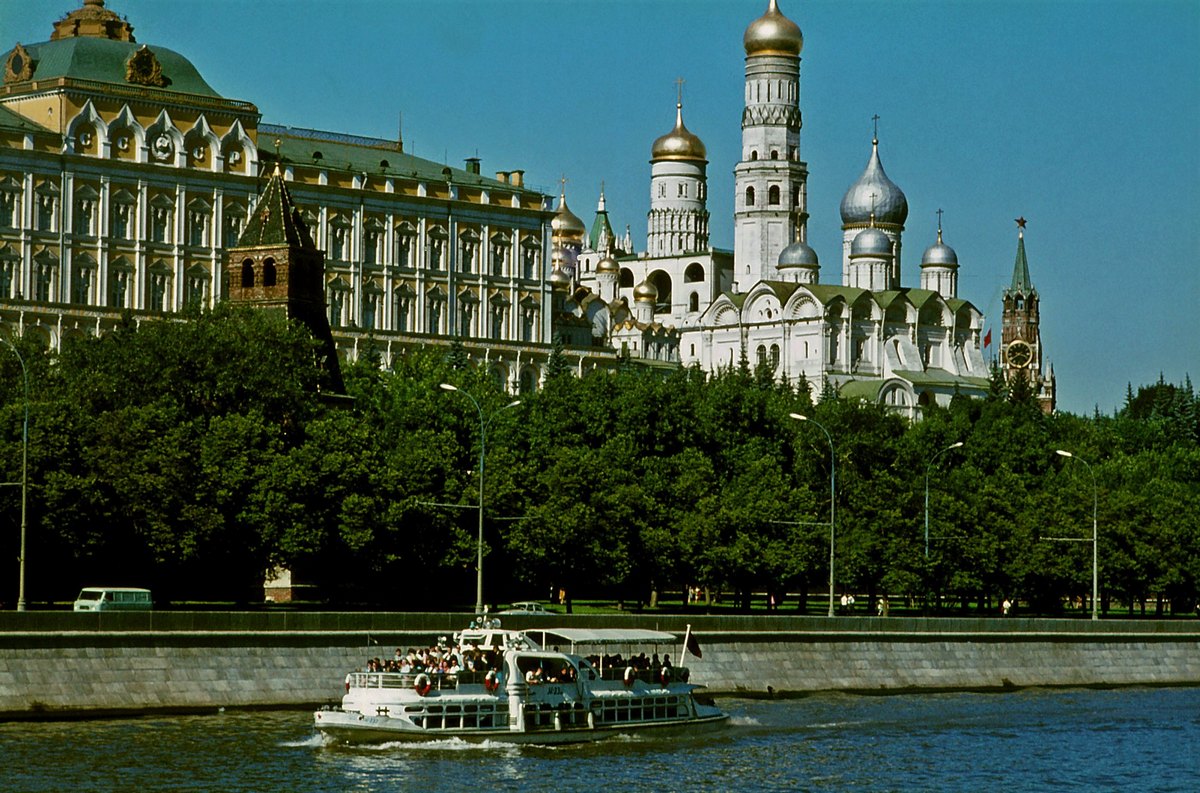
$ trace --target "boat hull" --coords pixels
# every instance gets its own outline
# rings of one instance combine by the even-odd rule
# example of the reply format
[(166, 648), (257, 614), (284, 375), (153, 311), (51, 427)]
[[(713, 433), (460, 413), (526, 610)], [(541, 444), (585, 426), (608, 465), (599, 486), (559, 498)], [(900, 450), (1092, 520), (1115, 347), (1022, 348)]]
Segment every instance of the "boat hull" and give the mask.
[(479, 743), (487, 742), (516, 744), (549, 745), (595, 742), (618, 735), (645, 734), (665, 737), (722, 727), (728, 723), (729, 716), (712, 707), (694, 718), (647, 722), (634, 722), (588, 727), (545, 728), (527, 731), (517, 731), (506, 728), (436, 729), (421, 729), (402, 719), (386, 716), (376, 716), (337, 710), (325, 710), (314, 712), (315, 728), (337, 742), (351, 744), (397, 742), (424, 742), (453, 739)]

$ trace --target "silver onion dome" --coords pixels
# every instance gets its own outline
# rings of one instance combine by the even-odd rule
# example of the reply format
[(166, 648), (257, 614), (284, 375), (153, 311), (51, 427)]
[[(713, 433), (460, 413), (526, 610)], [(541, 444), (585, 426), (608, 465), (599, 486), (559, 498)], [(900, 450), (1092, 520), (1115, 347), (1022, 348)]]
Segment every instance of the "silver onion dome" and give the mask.
[(862, 256), (881, 257), (892, 257), (892, 243), (886, 234), (876, 227), (868, 227), (855, 236), (851, 244), (850, 257)]
[(797, 267), (819, 267), (818, 255), (813, 248), (803, 241), (795, 241), (783, 249), (779, 255), (777, 265), (779, 269)]
[(939, 228), (936, 243), (925, 250), (921, 262), (921, 267), (932, 266), (949, 266), (958, 267), (957, 255), (953, 248), (943, 243), (941, 229)]
[(872, 212), (877, 223), (903, 226), (908, 214), (908, 204), (903, 191), (886, 176), (878, 154), (878, 140), (875, 138), (870, 159), (866, 168), (855, 183), (847, 191), (840, 205), (841, 218), (844, 225), (869, 222)]

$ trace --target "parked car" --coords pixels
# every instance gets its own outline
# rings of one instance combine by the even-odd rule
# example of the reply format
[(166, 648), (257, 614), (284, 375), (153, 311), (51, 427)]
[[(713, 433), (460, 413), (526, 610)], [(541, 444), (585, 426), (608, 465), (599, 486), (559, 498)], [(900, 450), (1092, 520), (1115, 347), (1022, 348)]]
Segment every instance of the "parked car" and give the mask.
[(154, 607), (150, 590), (138, 588), (120, 587), (87, 587), (82, 589), (73, 606), (74, 611), (150, 610)]
[(507, 609), (497, 612), (502, 615), (548, 615), (557, 613), (552, 610), (546, 608), (541, 604), (537, 602), (515, 602)]

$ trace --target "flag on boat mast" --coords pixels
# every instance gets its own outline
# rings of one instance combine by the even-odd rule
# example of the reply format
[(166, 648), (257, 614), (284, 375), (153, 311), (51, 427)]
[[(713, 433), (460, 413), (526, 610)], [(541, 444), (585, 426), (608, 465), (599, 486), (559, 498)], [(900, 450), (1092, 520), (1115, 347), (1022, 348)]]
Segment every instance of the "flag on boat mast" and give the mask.
[(697, 639), (691, 633), (691, 625), (687, 623), (685, 634), (683, 648), (680, 653), (680, 663), (682, 666), (683, 660), (687, 653), (690, 653), (697, 658), (702, 658), (702, 652)]

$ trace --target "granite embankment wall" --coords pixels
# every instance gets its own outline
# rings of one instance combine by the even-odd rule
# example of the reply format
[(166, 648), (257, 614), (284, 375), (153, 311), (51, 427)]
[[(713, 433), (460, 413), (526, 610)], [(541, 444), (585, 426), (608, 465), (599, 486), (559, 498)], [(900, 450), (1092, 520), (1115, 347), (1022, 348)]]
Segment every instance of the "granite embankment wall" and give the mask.
[[(340, 699), (345, 672), (362, 666), (367, 657), (426, 643), (462, 627), (464, 615), (380, 613), (264, 613), (158, 612), (134, 614), (80, 614), (34, 612), (0, 614), (0, 719), (73, 717), (164, 711), (205, 711), (226, 708), (309, 706), (332, 703)], [(618, 615), (506, 619), (505, 627), (642, 627), (683, 634), (688, 623), (701, 644), (702, 658), (687, 657), (695, 681), (716, 693), (785, 694), (825, 690), (880, 691), (970, 689), (1051, 686), (1200, 685), (1200, 623), (1193, 621), (1134, 621), (776, 617), (645, 617)], [(678, 660), (679, 646), (662, 649)]]

